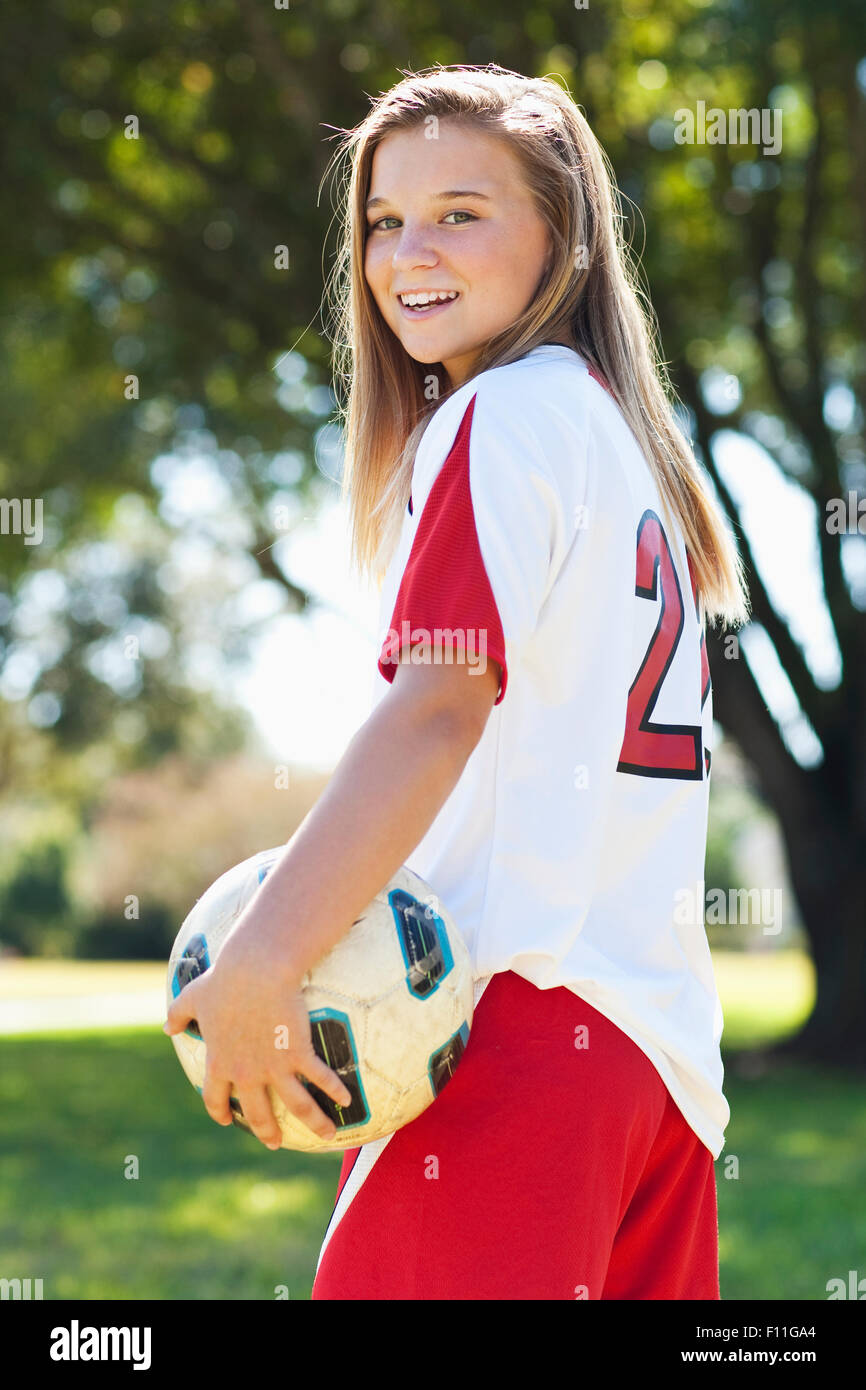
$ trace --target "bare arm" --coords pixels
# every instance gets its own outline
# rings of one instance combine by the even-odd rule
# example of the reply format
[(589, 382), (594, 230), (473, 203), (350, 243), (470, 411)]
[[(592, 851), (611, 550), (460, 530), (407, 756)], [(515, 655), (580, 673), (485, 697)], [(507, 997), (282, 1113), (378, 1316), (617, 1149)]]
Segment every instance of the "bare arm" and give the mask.
[[(273, 1088), (289, 1111), (321, 1137), (330, 1141), (337, 1129), (299, 1078), (305, 1077), (341, 1105), (350, 1099), (342, 1079), (315, 1052), (302, 987), (303, 976), (345, 933), (426, 832), (457, 781), (482, 732), (498, 691), (499, 668), (492, 662), (481, 675), (465, 665), (398, 665), (392, 686), (352, 740), (327, 787), (239, 919), (212, 968), (190, 982), (169, 1007), (165, 1032), (178, 1033), (195, 1017), (207, 1047), (207, 1067), (201, 1097), (210, 1116), (220, 1124), (232, 1123), (231, 1087), (256, 1138), (274, 1149), (282, 1138), (267, 1087)], [(275, 1041), (287, 1029), (290, 1046)]]
[[(288, 979), (296, 981), (334, 946), (420, 842), (453, 789), (482, 733), (498, 691), (500, 669), (492, 661), (482, 675), (463, 665), (398, 665), (392, 686), (351, 741), (326, 788), (256, 895), (253, 922), (256, 935), (268, 934)], [(235, 932), (245, 930), (242, 916)]]

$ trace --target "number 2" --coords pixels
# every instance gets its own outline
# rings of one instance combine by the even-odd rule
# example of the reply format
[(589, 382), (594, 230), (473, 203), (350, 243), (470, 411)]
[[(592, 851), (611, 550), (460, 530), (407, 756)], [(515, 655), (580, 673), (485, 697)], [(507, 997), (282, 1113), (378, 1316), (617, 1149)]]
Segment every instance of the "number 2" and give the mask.
[[(671, 665), (684, 625), (684, 609), (681, 588), (665, 531), (657, 514), (648, 508), (638, 524), (635, 595), (653, 601), (661, 600), (658, 622), (628, 694), (625, 731), (616, 771), (642, 776), (702, 781), (710, 766), (710, 751), (702, 748), (702, 725), (654, 723), (651, 718), (663, 682)], [(701, 709), (711, 688), (705, 638), (701, 636)], [(689, 571), (696, 614), (699, 618), (696, 584), (689, 556)]]

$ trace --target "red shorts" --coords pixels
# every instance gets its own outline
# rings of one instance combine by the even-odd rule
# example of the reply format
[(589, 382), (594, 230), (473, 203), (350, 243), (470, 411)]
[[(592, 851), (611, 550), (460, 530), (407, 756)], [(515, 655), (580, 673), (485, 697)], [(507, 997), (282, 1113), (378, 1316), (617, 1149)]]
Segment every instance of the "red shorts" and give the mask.
[(510, 970), (493, 975), (477, 1005), (467, 1049), (452, 1079), (424, 1114), (386, 1139), (345, 1152), (334, 1212), (325, 1237), (312, 1294), (313, 1299), (548, 1300), (719, 1300), (716, 1186), (712, 1154), (687, 1123), (650, 1060), (632, 1040), (596, 1009), (566, 987), (542, 991)]

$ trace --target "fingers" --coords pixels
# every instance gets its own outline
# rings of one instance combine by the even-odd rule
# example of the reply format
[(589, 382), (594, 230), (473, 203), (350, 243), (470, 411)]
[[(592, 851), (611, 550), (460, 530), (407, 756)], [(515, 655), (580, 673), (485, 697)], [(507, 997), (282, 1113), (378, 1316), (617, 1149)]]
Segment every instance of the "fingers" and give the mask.
[(305, 1057), (301, 1069), (303, 1074), (323, 1091), (340, 1106), (346, 1107), (351, 1104), (352, 1096), (348, 1089), (340, 1078), (315, 1052), (311, 1051), (309, 1055)]
[(167, 1011), (167, 1017), (162, 1030), (168, 1035), (184, 1031), (190, 1021), (195, 1019), (196, 1011), (195, 1002), (197, 981), (192, 980), (173, 1000)]
[[(329, 1140), (336, 1135), (336, 1127), (332, 1121), (319, 1106), (297, 1076), (286, 1076), (274, 1081), (273, 1086), (290, 1112), (305, 1125), (322, 1139)], [(307, 1066), (306, 1061), (302, 1066), (306, 1075)]]
[[(282, 1146), (282, 1134), (275, 1116), (266, 1084), (252, 1085), (235, 1081), (235, 1092), (243, 1113), (243, 1117), (254, 1135), (269, 1148), (276, 1149)], [(321, 1138), (328, 1140), (334, 1137), (337, 1128), (295, 1075), (277, 1078), (271, 1083), (290, 1113)], [(232, 1113), (230, 1105), (231, 1081), (214, 1078), (208, 1068), (202, 1090), (202, 1100), (209, 1115), (220, 1125), (232, 1124)], [(333, 1079), (329, 1085), (339, 1093), (343, 1089), (337, 1077), (335, 1089)]]
[(270, 1149), (280, 1149), (282, 1142), (282, 1135), (273, 1112), (270, 1098), (265, 1085), (240, 1087), (236, 1085), (237, 1096), (242, 1108), (244, 1118), (257, 1138)]
[[(282, 1141), (282, 1135), (276, 1120), (265, 1085), (235, 1082), (236, 1097), (241, 1106), (243, 1117), (257, 1138), (269, 1148), (280, 1148)], [(232, 1123), (232, 1111), (230, 1103), (232, 1082), (228, 1079), (216, 1077), (208, 1065), (202, 1091), (202, 1100), (209, 1115), (218, 1123), (225, 1125)]]
[[(276, 1079), (273, 1086), (290, 1112), (321, 1138), (328, 1140), (336, 1135), (336, 1126), (295, 1074)], [(337, 1074), (333, 1071), (312, 1050), (296, 1065), (299, 1072), (340, 1106), (347, 1107), (352, 1104), (352, 1095)]]
[[(320, 1138), (330, 1140), (336, 1135), (336, 1125), (320, 1107), (296, 1075), (292, 1073), (275, 1078), (269, 1083), (280, 1097), (289, 1112)], [(253, 1085), (234, 1079), (235, 1091), (246, 1121), (254, 1135), (266, 1146), (273, 1149), (281, 1147), (282, 1135), (274, 1113), (266, 1084)], [(312, 1082), (340, 1106), (347, 1107), (353, 1102), (351, 1093), (338, 1076), (312, 1051), (303, 1061), (293, 1063), (302, 1075)], [(232, 1124), (230, 1101), (232, 1084), (229, 1079), (217, 1077), (208, 1065), (202, 1091), (202, 1100), (209, 1115), (220, 1125)]]
[(231, 1085), (230, 1081), (226, 1079), (218, 1079), (213, 1073), (210, 1067), (206, 1067), (206, 1072), (202, 1090), (202, 1099), (209, 1115), (219, 1124), (228, 1125), (232, 1123), (232, 1113), (230, 1105)]

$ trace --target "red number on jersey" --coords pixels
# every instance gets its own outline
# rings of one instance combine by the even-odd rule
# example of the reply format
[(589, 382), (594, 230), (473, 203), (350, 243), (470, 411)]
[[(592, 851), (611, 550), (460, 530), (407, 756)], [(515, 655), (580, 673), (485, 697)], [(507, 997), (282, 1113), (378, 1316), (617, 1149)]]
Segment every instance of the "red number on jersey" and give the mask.
[[(672, 662), (684, 625), (684, 609), (681, 588), (664, 528), (656, 512), (646, 509), (637, 529), (636, 596), (653, 601), (661, 600), (658, 621), (642, 663), (629, 691), (626, 715), (626, 726), (617, 771), (641, 776), (701, 780), (709, 768), (710, 752), (702, 749), (702, 726), (653, 723), (651, 717), (663, 682)], [(701, 638), (701, 708), (706, 699), (710, 685), (705, 639)], [(689, 570), (696, 613), (698, 609), (696, 585), (689, 559)]]

